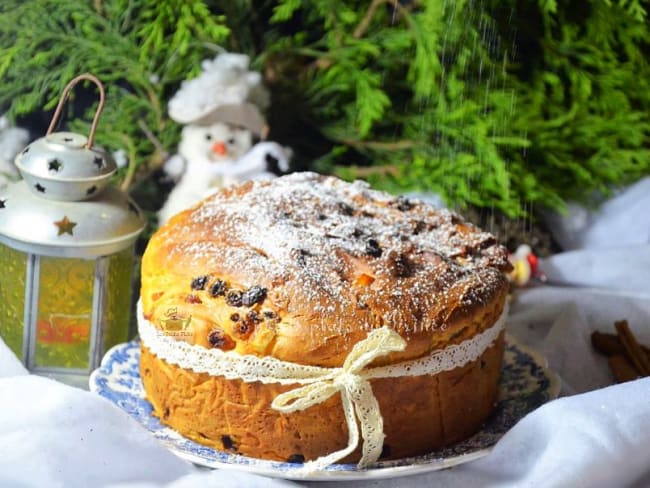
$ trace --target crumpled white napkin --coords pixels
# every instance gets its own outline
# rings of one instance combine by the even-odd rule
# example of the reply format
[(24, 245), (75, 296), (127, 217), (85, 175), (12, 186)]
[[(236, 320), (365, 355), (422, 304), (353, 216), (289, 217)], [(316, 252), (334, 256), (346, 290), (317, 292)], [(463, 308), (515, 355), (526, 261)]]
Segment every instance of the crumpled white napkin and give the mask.
[(6, 345), (0, 337), (0, 378), (6, 376), (27, 375), (28, 371)]
[[(199, 474), (197, 468), (173, 454), (155, 440), (150, 433), (136, 423), (124, 412), (110, 402), (97, 395), (38, 376), (21, 374), (15, 375), (3, 367), (0, 373), (0, 400), (0, 487), (80, 487), (127, 486), (139, 487), (170, 486), (177, 488), (200, 485), (238, 488), (244, 486), (291, 486), (291, 483), (280, 480), (273, 482), (266, 478), (246, 473), (214, 472)], [(0, 340), (0, 366), (7, 364), (8, 350)]]
[[(540, 260), (540, 269), (546, 276), (550, 283), (555, 284), (578, 286), (595, 287), (632, 294), (650, 296), (650, 243), (642, 245), (629, 245), (613, 248), (596, 248), (577, 250), (557, 254), (546, 259)], [(650, 205), (648, 210), (650, 215)]]
[(569, 204), (566, 213), (551, 212), (546, 217), (548, 225), (556, 240), (564, 250), (615, 247), (626, 245), (650, 244), (650, 176), (620, 191), (614, 196), (593, 210), (574, 203)]
[(205, 488), (222, 488), (226, 487), (241, 488), (300, 488), (299, 484), (290, 481), (277, 478), (271, 478), (253, 475), (243, 472), (231, 470), (202, 470), (199, 472), (184, 476), (170, 483), (162, 485), (153, 482), (137, 483), (131, 483), (111, 485), (107, 488), (194, 488), (198, 487)]
[(36, 375), (0, 377), (0, 486), (36, 486), (65, 487), (102, 486), (112, 482), (148, 480), (159, 483), (170, 481), (192, 471), (191, 465), (173, 455), (157, 442), (148, 432), (132, 421), (126, 413), (99, 396)]
[(604, 487), (625, 486), (642, 481), (650, 482), (650, 456), (648, 432), (650, 428), (650, 377), (634, 382), (615, 386), (576, 396), (566, 397), (547, 404), (525, 418), (501, 440), (490, 456), (474, 464), (468, 464), (466, 471), (469, 476), (475, 475), (482, 480), (482, 486), (541, 486)]

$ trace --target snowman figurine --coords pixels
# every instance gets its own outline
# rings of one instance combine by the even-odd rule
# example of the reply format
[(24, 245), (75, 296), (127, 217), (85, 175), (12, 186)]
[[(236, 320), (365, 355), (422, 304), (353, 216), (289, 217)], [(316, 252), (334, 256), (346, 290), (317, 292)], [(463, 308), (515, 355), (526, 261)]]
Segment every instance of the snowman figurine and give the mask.
[(253, 145), (253, 135), (251, 131), (221, 122), (217, 122), (210, 125), (188, 125), (183, 128), (181, 142), (178, 149), (179, 154), (171, 158), (165, 165), (164, 169), (167, 174), (178, 181), (158, 214), (159, 223), (163, 224), (180, 211), (190, 207), (220, 188), (238, 182), (253, 179), (269, 179), (275, 177), (278, 172), (286, 172), (289, 168), (290, 150), (274, 142), (261, 142)]
[(184, 82), (179, 91), (169, 102), (169, 112), (172, 119), (184, 124), (177, 154), (168, 160), (163, 168), (168, 177), (177, 182), (164, 205), (158, 213), (159, 224), (163, 224), (178, 212), (190, 207), (220, 188), (234, 183), (255, 179), (269, 179), (289, 170), (291, 150), (273, 142), (263, 141), (268, 129), (260, 108), (268, 105), (268, 96), (261, 86), (261, 76), (257, 73), (248, 71), (248, 56), (225, 53), (203, 64), (204, 73), (197, 78)]

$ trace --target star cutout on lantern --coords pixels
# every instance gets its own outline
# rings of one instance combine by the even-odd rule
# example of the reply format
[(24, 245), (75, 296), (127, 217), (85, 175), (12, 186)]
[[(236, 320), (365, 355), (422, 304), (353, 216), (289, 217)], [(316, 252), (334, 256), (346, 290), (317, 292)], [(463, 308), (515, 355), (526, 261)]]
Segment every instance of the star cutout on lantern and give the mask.
[(99, 157), (95, 157), (93, 161), (94, 164), (100, 169), (103, 167), (104, 163), (103, 158)]
[(57, 159), (54, 159), (48, 162), (48, 170), (57, 172), (61, 169), (62, 165)]
[(6, 201), (8, 200), (4, 199), (0, 199), (0, 209), (2, 209), (6, 208)]
[(77, 224), (77, 223), (70, 221), (66, 215), (59, 221), (54, 221), (54, 225), (58, 227), (58, 236), (65, 234), (63, 233), (68, 233), (69, 235), (73, 235), (73, 229)]
[(36, 190), (41, 193), (45, 193), (46, 191), (45, 187), (44, 187), (38, 183), (35, 186)]

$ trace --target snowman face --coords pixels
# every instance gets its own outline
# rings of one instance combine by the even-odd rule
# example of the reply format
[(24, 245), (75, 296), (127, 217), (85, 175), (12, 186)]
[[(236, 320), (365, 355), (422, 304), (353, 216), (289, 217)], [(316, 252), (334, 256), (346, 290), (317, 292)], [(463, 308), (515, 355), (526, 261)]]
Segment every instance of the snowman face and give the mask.
[(250, 131), (223, 123), (217, 123), (207, 126), (188, 125), (183, 129), (179, 152), (187, 161), (200, 161), (221, 162), (237, 160), (247, 152), (252, 146), (252, 135)]

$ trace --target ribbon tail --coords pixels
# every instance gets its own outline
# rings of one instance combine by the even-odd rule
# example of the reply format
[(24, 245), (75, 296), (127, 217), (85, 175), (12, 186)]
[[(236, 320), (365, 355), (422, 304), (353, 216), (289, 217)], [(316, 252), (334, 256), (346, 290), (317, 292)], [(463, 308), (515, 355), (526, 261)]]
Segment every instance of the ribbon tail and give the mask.
[(373, 393), (370, 382), (364, 380), (357, 383), (354, 388), (350, 391), (355, 409), (356, 415), (359, 420), (363, 442), (362, 455), (358, 463), (358, 467), (362, 469), (366, 467), (370, 464), (377, 461), (382, 453), (385, 435), (383, 428), (383, 418), (380, 411), (379, 404)]
[(341, 393), (341, 399), (344, 413), (349, 433), (348, 445), (343, 449), (318, 458), (312, 461), (306, 462), (303, 467), (297, 470), (297, 474), (305, 476), (321, 470), (345, 457), (351, 453), (357, 448), (359, 441), (359, 433), (355, 417), (355, 410), (352, 399), (346, 390), (342, 388)]

